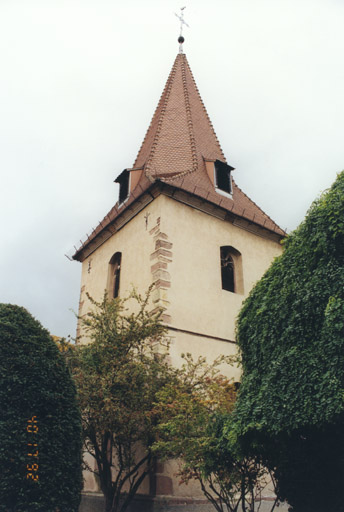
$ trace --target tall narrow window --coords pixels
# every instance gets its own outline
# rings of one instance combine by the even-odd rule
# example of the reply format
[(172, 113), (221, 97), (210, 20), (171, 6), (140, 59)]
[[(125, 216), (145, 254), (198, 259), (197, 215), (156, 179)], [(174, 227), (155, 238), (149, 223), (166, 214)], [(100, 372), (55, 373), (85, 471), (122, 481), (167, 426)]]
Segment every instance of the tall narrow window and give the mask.
[(229, 247), (221, 247), (221, 269), (222, 289), (232, 292), (235, 292), (235, 281), (234, 262), (232, 257), (230, 251)]
[(121, 259), (121, 253), (117, 251), (112, 257), (109, 263), (108, 289), (109, 297), (112, 298), (116, 298), (119, 296), (120, 284)]

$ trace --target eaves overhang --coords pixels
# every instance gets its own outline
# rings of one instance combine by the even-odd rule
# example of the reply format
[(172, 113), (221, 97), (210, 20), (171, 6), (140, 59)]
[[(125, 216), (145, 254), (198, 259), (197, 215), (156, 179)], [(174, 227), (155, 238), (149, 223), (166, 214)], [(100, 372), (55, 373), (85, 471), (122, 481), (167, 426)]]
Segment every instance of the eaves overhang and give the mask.
[(74, 260), (82, 262), (104, 243), (112, 236), (121, 229), (133, 218), (159, 195), (158, 189), (159, 187), (157, 183), (152, 183), (152, 185), (145, 190), (138, 196), (127, 206), (121, 211), (120, 210), (112, 220), (109, 213), (76, 252), (72, 257)]
[(285, 238), (286, 234), (283, 230), (272, 230), (269, 228), (255, 221), (253, 217), (238, 214), (212, 202), (196, 194), (197, 186), (194, 193), (169, 184), (162, 183), (161, 193), (175, 200), (209, 215), (230, 223), (263, 238), (269, 239), (279, 243)]
[(260, 223), (255, 221), (255, 218), (244, 212), (240, 215), (233, 211), (221, 206), (221, 204), (216, 204), (197, 194), (197, 188), (192, 192), (162, 181), (157, 180), (139, 195), (121, 212), (119, 211), (113, 219), (108, 215), (81, 246), (72, 257), (75, 260), (82, 262), (88, 257), (112, 236), (121, 229), (157, 197), (162, 194), (172, 199), (209, 215), (230, 223), (245, 230), (264, 238), (272, 240), (279, 244), (287, 234), (279, 228), (274, 230), (265, 226)]

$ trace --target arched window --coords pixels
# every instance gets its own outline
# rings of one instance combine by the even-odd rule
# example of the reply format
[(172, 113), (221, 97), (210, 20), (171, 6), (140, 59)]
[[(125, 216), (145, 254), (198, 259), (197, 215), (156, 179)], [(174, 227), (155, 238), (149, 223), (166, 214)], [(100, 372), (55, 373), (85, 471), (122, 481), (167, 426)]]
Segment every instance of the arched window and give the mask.
[(110, 260), (109, 264), (108, 287), (108, 293), (110, 298), (115, 298), (119, 296), (120, 282), (121, 260), (122, 253), (116, 252)]
[(227, 247), (221, 247), (221, 269), (222, 289), (232, 292), (236, 291), (235, 290), (234, 264), (233, 259)]
[(231, 246), (221, 246), (220, 251), (221, 275), (222, 289), (230, 292), (235, 293), (243, 294), (243, 279), (242, 262), (241, 253), (237, 250)]

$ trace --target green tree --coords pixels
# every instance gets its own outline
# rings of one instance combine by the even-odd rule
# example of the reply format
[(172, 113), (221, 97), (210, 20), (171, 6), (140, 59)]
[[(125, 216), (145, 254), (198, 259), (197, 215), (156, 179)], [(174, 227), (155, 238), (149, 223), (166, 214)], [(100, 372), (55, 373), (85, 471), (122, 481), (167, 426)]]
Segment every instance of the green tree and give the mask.
[[(165, 386), (158, 395), (157, 411), (161, 412), (161, 419), (158, 426), (159, 438), (153, 447), (158, 454), (165, 459), (178, 458), (180, 462), (179, 476), (183, 484), (193, 479), (198, 481), (204, 494), (218, 512), (255, 511), (263, 490), (268, 482), (268, 471), (262, 466), (257, 458), (248, 458), (243, 455), (234, 435), (228, 435), (228, 426), (231, 419), (236, 397), (236, 385), (218, 372), (218, 365), (227, 358), (220, 358), (209, 366), (203, 357), (194, 362), (190, 353), (184, 356), (185, 362), (181, 369), (176, 370), (176, 379)], [(226, 424), (227, 436), (222, 435)], [(231, 443), (227, 442), (230, 436)], [(271, 510), (275, 507), (274, 501)]]
[(69, 372), (55, 344), (47, 330), (22, 307), (8, 304), (0, 304), (0, 401), (1, 405), (0, 422), (0, 511), (7, 512), (77, 512), (80, 500), (80, 493), (82, 485), (81, 466), (81, 424), (80, 415), (76, 402), (76, 392)]
[(106, 295), (99, 303), (90, 298), (92, 309), (82, 321), (91, 343), (77, 346), (70, 360), (77, 387), (80, 406), (82, 411), (83, 436), (85, 449), (96, 464), (87, 464), (87, 468), (99, 478), (100, 486), (105, 498), (105, 512), (124, 511), (135, 495), (143, 481), (152, 470), (154, 464), (151, 447), (155, 439), (154, 434), (156, 419), (154, 408), (157, 392), (170, 378), (171, 370), (167, 362), (167, 350), (168, 344), (164, 336), (164, 329), (160, 322), (161, 310), (154, 314), (148, 313), (149, 293), (145, 298), (133, 293), (135, 313), (129, 313), (125, 309), (128, 299), (109, 300)]
[(237, 427), (246, 448), (263, 456), (269, 468), (276, 469), (279, 497), (287, 500), (295, 512), (314, 512), (328, 510), (343, 511), (342, 488), (344, 477), (344, 186), (344, 172), (341, 172), (330, 190), (313, 203), (304, 222), (286, 240), (284, 253), (273, 264), (253, 290), (244, 304), (239, 316), (237, 337), (241, 352), (243, 371), (242, 383), (236, 410)]

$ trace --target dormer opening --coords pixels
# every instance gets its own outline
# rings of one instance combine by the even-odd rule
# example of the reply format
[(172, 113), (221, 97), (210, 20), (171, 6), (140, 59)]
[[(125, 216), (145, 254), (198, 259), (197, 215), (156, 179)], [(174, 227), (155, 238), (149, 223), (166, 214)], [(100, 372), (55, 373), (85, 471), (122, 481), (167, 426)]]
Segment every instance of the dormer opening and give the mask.
[(125, 202), (129, 195), (130, 185), (130, 172), (126, 169), (116, 178), (115, 183), (119, 183), (119, 197), (118, 201), (120, 205), (121, 204)]
[(220, 193), (224, 193), (230, 195), (232, 194), (231, 172), (234, 168), (223, 162), (217, 159), (214, 164), (214, 181), (216, 189)]

